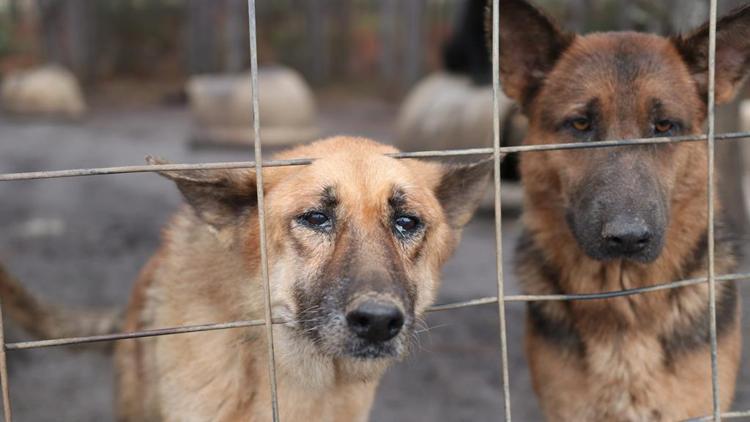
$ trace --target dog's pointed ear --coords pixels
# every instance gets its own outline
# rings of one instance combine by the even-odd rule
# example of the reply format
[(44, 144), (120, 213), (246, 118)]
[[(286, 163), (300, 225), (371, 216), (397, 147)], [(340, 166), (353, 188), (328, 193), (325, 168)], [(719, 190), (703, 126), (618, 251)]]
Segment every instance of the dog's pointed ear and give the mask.
[[(715, 99), (717, 104), (725, 103), (731, 101), (747, 76), (750, 69), (750, 3), (734, 10), (717, 22), (716, 35), (716, 50)], [(673, 42), (689, 69), (697, 85), (702, 98), (707, 102), (708, 88), (709, 25), (705, 24), (690, 34), (673, 38)]]
[(493, 172), (494, 160), (490, 158), (468, 164), (449, 164), (443, 165), (440, 181), (435, 189), (436, 195), (443, 209), (449, 225), (455, 229), (460, 229), (470, 220), (487, 191), (487, 186)]
[[(573, 41), (575, 34), (563, 32), (556, 24), (541, 11), (524, 0), (499, 0), (500, 80), (505, 93), (524, 107), (532, 100), (544, 82), (546, 76), (562, 54)], [(488, 47), (492, 56), (492, 33), (493, 29), (492, 12), (492, 0), (488, 0), (485, 18), (485, 31)]]
[[(158, 171), (161, 175), (175, 182), (186, 201), (191, 207), (199, 218), (211, 226), (217, 229), (224, 227), (232, 223), (257, 204), (257, 193), (255, 172), (247, 169), (217, 169), (212, 170)], [(155, 165), (170, 164), (166, 161), (148, 156), (146, 160), (148, 164)]]

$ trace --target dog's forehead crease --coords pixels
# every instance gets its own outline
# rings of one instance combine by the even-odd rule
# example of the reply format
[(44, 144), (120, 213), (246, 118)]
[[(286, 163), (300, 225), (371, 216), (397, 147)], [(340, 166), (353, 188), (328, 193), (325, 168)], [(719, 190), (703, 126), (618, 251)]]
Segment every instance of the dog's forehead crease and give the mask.
[(585, 73), (588, 78), (600, 78), (620, 82), (633, 82), (651, 74), (668, 75), (670, 70), (674, 70), (674, 66), (680, 66), (681, 60), (677, 51), (668, 39), (648, 34), (609, 32), (577, 37), (575, 41), (560, 59), (560, 66), (572, 71), (571, 66), (577, 69), (574, 73)]
[[(331, 186), (331, 193), (339, 203), (366, 202), (384, 204), (394, 196), (394, 192), (398, 189), (402, 202), (406, 201), (428, 185), (401, 160), (396, 159), (378, 154), (358, 158), (330, 157), (316, 161), (302, 178), (309, 181), (318, 180), (317, 186)], [(332, 195), (321, 195), (322, 198)]]
[[(641, 116), (653, 119), (653, 114), (669, 115), (682, 120), (689, 120), (694, 113), (700, 113), (701, 105), (696, 101), (690, 101), (692, 97), (686, 98), (687, 93), (697, 93), (687, 68), (674, 47), (667, 39), (645, 34), (631, 33), (603, 33), (578, 37), (562, 57), (545, 84), (545, 90), (549, 95), (543, 96), (542, 108), (546, 121), (557, 123), (557, 119), (573, 115), (612, 114), (620, 118)], [(592, 105), (600, 106), (592, 111)]]

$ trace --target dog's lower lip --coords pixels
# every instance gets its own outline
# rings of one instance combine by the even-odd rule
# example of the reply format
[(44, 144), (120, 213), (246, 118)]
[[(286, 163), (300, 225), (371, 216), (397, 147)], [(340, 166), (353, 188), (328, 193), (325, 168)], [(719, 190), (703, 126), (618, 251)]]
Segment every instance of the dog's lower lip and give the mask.
[(400, 355), (399, 348), (400, 350), (399, 343), (396, 336), (394, 339), (382, 342), (375, 342), (363, 341), (356, 339), (349, 344), (345, 353), (346, 354), (352, 357), (362, 359), (382, 359), (395, 358)]
[(366, 348), (364, 348), (357, 350), (353, 350), (349, 352), (349, 355), (355, 358), (362, 359), (382, 359), (395, 357), (395, 353), (390, 350), (374, 350)]

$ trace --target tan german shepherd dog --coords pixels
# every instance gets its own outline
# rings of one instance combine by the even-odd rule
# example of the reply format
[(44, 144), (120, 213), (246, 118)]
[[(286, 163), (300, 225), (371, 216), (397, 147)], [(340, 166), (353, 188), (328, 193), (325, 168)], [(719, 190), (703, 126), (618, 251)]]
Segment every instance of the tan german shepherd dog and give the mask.
[[(280, 414), (283, 421), (366, 421), (380, 376), (390, 363), (404, 356), (414, 335), (417, 321), (436, 296), (441, 268), (456, 247), (463, 226), (468, 222), (484, 193), (492, 171), (492, 161), (450, 165), (411, 159), (398, 160), (385, 155), (397, 150), (366, 139), (337, 137), (278, 154), (275, 159), (316, 158), (311, 165), (267, 168), (264, 172), (269, 267), (274, 315), (290, 322), (274, 326)], [(173, 217), (164, 233), (163, 244), (138, 278), (122, 327), (126, 331), (264, 318), (263, 288), (259, 273), (259, 237), (255, 170), (210, 170), (161, 173), (176, 183), (188, 204)], [(263, 327), (256, 327), (118, 341), (115, 346), (119, 416), (120, 421), (268, 421), (271, 417), (267, 348)], [(6, 311), (37, 335), (80, 335), (112, 330), (118, 324), (100, 323), (86, 315), (64, 315), (56, 308), (42, 306), (5, 273), (0, 273), (0, 291)]]
[[(527, 294), (573, 294), (615, 291), (707, 275), (707, 156), (705, 142), (688, 143), (527, 153), (522, 155), (520, 168), (525, 191), (523, 222), (526, 230), (517, 248), (517, 272)], [(702, 134), (707, 113), (708, 29), (706, 25), (687, 35), (669, 38), (633, 32), (594, 33), (586, 36), (564, 32), (544, 14), (524, 0), (500, 0), (500, 74), (503, 90), (520, 104), (530, 123), (525, 143), (530, 145)], [(526, 353), (544, 413), (549, 421), (673, 421), (710, 414), (712, 406), (707, 284), (604, 300), (529, 303), (527, 315)], [(750, 69), (750, 6), (744, 6), (718, 21), (716, 64), (716, 102), (730, 101)], [(717, 287), (718, 371), (722, 410), (729, 409), (733, 397), (741, 349), (738, 297), (734, 283), (719, 283)], [(735, 267), (735, 252), (717, 221), (716, 274), (731, 273)], [(487, 32), (491, 33), (491, 19), (488, 13)]]

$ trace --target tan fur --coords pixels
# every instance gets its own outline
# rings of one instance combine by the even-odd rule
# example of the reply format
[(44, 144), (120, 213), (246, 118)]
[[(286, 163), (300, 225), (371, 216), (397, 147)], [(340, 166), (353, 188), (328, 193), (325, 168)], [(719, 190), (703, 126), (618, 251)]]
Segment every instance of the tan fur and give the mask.
[[(457, 243), (459, 231), (450, 226), (434, 193), (443, 173), (441, 165), (411, 160), (397, 160), (382, 155), (396, 150), (364, 139), (336, 138), (304, 146), (276, 156), (280, 159), (308, 157), (319, 158), (309, 166), (264, 169), (269, 262), (273, 313), (278, 317), (293, 318), (297, 310), (291, 297), (301, 273), (312, 272), (335, 261), (343, 239), (331, 244), (317, 240), (313, 234), (289, 228), (289, 220), (314, 202), (321, 188), (334, 183), (346, 209), (346, 224), (355, 226), (365, 242), (390, 242), (379, 228), (394, 182), (403, 185), (423, 216), (431, 225), (419, 258), (414, 260), (409, 244), (398, 248), (418, 296), (415, 306), (417, 316), (434, 300), (441, 267)], [(120, 421), (263, 421), (271, 419), (267, 350), (264, 327), (256, 327), (129, 340), (117, 343), (118, 400)], [(259, 267), (257, 215), (253, 212), (246, 222), (213, 229), (199, 223), (194, 212), (188, 207), (177, 214), (165, 231), (164, 244), (145, 269), (136, 284), (126, 318), (125, 331), (262, 318), (264, 309)], [(367, 421), (379, 378), (390, 361), (327, 357), (308, 341), (303, 341), (286, 325), (273, 326), (281, 420), (291, 421)], [(376, 265), (389, 265), (387, 256), (371, 256)]]

